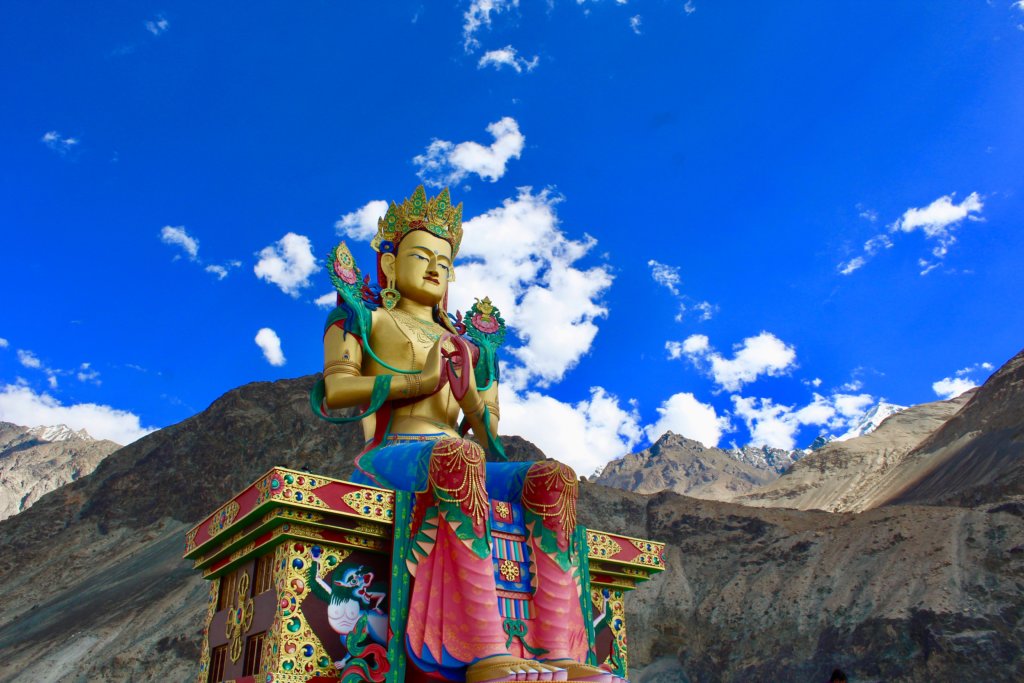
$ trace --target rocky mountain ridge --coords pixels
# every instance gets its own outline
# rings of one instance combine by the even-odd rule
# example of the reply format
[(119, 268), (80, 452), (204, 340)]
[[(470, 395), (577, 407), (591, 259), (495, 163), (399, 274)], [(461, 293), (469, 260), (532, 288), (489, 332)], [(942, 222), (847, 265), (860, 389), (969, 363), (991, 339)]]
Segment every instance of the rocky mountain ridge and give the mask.
[(0, 421), (0, 521), (27, 509), (46, 493), (92, 472), (101, 460), (121, 447), (112, 441), (94, 439), (84, 430), (75, 431), (65, 425), (24, 427)]

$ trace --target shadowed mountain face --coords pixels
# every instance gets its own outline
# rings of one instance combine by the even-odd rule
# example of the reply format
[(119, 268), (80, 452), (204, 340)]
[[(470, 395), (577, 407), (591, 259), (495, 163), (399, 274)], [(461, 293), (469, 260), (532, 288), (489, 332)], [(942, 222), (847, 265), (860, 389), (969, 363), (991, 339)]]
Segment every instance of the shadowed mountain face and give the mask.
[[(757, 508), (694, 499), (667, 492), (649, 496), (584, 483), (581, 487), (580, 520), (585, 525), (668, 542), (669, 570), (629, 596), (630, 659), (634, 668), (660, 659), (648, 681), (817, 680), (839, 665), (856, 681), (1020, 680), (1024, 673), (1024, 522), (1019, 506), (1002, 502), (976, 508), (889, 506), (858, 515)], [(332, 476), (346, 477), (363, 438), (356, 427), (333, 427), (311, 417), (306, 394), (314, 377), (251, 385), (229, 392), (201, 414), (153, 434), (107, 457), (94, 473), (46, 495), (32, 508), (0, 523), (0, 655), (0, 681), (56, 682), (189, 681), (195, 676), (208, 587), (181, 558), (184, 530), (274, 464), (303, 467)], [(504, 444), (516, 460), (540, 457), (533, 445), (511, 436)]]
[(1024, 495), (1024, 350), (996, 372), (958, 413), (916, 448), (907, 460), (919, 465), (917, 477), (892, 496), (892, 502), (937, 504), (978, 505)]

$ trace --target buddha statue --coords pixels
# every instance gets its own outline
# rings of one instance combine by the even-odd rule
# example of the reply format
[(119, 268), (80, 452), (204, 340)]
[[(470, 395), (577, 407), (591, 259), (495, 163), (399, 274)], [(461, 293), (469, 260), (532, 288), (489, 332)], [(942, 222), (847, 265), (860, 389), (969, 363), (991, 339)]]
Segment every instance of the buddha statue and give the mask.
[[(580, 600), (579, 553), (572, 547), (579, 479), (569, 466), (550, 460), (532, 463), (486, 462), (484, 446), (501, 459), (504, 454), (496, 437), (500, 417), (497, 355), (506, 330), (499, 312), (488, 299), (478, 300), (462, 320), (447, 314), (447, 289), (456, 279), (455, 259), (462, 239), (462, 204), (452, 207), (447, 189), (430, 199), (421, 186), (401, 204), (391, 203), (371, 244), (377, 253), (377, 286), (363, 278), (344, 242), (333, 250), (327, 265), (338, 292), (338, 306), (328, 317), (324, 335), (324, 380), (315, 402), (330, 410), (357, 406), (367, 445), (357, 458), (354, 482), (413, 493), (407, 568), (412, 577), (405, 636), (407, 657), (420, 670), (442, 678), (479, 683), (520, 680), (614, 681), (612, 674), (584, 663), (589, 645)], [(515, 643), (497, 605), (505, 596), (497, 586), (492, 555), (491, 500), (519, 502), (532, 560), (532, 620), (528, 631), (520, 626)]]

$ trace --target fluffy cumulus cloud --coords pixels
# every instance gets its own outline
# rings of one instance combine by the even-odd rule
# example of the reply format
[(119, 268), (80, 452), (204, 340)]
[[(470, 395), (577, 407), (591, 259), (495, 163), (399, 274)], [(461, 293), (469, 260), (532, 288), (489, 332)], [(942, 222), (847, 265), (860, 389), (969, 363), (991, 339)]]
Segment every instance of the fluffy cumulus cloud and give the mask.
[(122, 445), (131, 443), (155, 430), (151, 427), (143, 427), (138, 415), (106, 405), (88, 403), (65, 405), (47, 393), (37, 393), (26, 386), (8, 384), (0, 390), (0, 420), (24, 426), (47, 426), (64, 424), (76, 430), (84, 429), (92, 436), (99, 439), (108, 439)]
[(644, 428), (647, 437), (653, 442), (669, 431), (700, 442), (707, 447), (714, 447), (718, 445), (723, 433), (731, 430), (731, 425), (727, 416), (719, 416), (712, 405), (701, 403), (692, 393), (677, 393), (662, 403), (657, 410), (659, 416), (656, 422)]
[(472, 141), (463, 142), (456, 144), (449, 141), (434, 139), (423, 154), (414, 157), (413, 162), (418, 168), (418, 175), (426, 184), (437, 187), (456, 184), (472, 173), (491, 182), (495, 182), (505, 174), (507, 164), (510, 160), (519, 158), (525, 143), (525, 137), (520, 131), (517, 122), (511, 117), (506, 117), (488, 125), (487, 130), (494, 138), (494, 142), (488, 146)]
[(264, 327), (259, 330), (254, 339), (255, 343), (262, 351), (267, 362), (274, 366), (283, 366), (286, 362), (281, 346), (281, 341), (278, 335), (273, 329)]
[(735, 345), (733, 357), (727, 358), (712, 347), (705, 335), (692, 335), (679, 345), (674, 341), (666, 345), (670, 358), (686, 357), (710, 376), (720, 388), (730, 392), (738, 391), (743, 385), (754, 381), (761, 376), (781, 376), (796, 367), (796, 350), (769, 332), (764, 331), (757, 335), (745, 339), (739, 344)]
[(579, 475), (588, 476), (604, 466), (608, 461), (629, 451), (641, 441), (642, 431), (638, 423), (639, 417), (632, 407), (623, 407), (617, 397), (609, 394), (601, 387), (591, 387), (589, 398), (575, 403), (562, 402), (550, 396), (533, 391), (516, 392), (512, 387), (503, 386), (501, 397), (501, 433), (519, 435), (541, 448), (547, 456), (557, 459), (573, 467)]
[(183, 226), (164, 226), (161, 231), (160, 236), (163, 243), (181, 248), (185, 253), (189, 259), (195, 261), (198, 257), (199, 245), (199, 241), (190, 235)]
[(520, 0), (472, 0), (463, 16), (463, 36), (464, 46), (467, 51), (474, 49), (479, 46), (479, 41), (476, 37), (477, 32), (484, 27), (490, 28), (492, 21), (492, 15), (496, 15), (518, 7)]
[(370, 241), (376, 233), (378, 219), (384, 216), (388, 208), (388, 202), (384, 200), (372, 200), (356, 210), (341, 216), (335, 225), (337, 233), (355, 240)]
[(532, 381), (544, 386), (560, 380), (590, 348), (598, 331), (596, 320), (608, 314), (600, 299), (613, 282), (610, 268), (604, 265), (582, 267), (579, 263), (597, 243), (589, 235), (573, 240), (562, 231), (555, 210), (560, 198), (547, 191), (533, 192), (532, 188), (521, 188), (517, 196), (506, 200), (499, 206), (464, 223), (464, 238), (455, 269), (457, 281), (451, 289), (449, 309), (465, 311), (477, 297), (489, 296), (522, 342), (513, 346), (505, 356), (511, 359), (510, 377), (520, 378), (523, 387)]
[(62, 135), (59, 131), (52, 130), (47, 132), (42, 136), (41, 141), (44, 145), (53, 151), (61, 155), (66, 155), (77, 147), (79, 140), (73, 137)]
[(932, 240), (934, 244), (931, 251), (931, 257), (919, 259), (921, 275), (925, 275), (939, 266), (957, 240), (955, 233), (964, 220), (978, 221), (984, 205), (978, 193), (973, 192), (958, 204), (954, 203), (954, 194), (941, 197), (925, 207), (908, 209), (893, 226), (891, 230), (907, 233), (921, 231), (927, 239)]
[[(907, 209), (889, 228), (889, 232), (876, 235), (865, 243), (861, 254), (838, 264), (837, 269), (841, 275), (850, 275), (866, 265), (871, 258), (884, 249), (890, 249), (895, 245), (890, 235), (920, 232), (933, 244), (929, 258), (918, 259), (921, 275), (925, 275), (940, 266), (957, 240), (955, 233), (964, 221), (981, 221), (980, 214), (984, 207), (981, 196), (975, 191), (958, 203), (954, 203), (955, 193), (940, 197), (924, 207)], [(873, 222), (878, 218), (874, 211), (862, 211), (859, 215)]]
[(800, 407), (775, 403), (771, 398), (744, 397), (737, 395), (731, 396), (735, 416), (742, 419), (751, 437), (750, 444), (790, 450), (797, 447), (796, 439), (800, 429), (805, 426), (818, 426), (833, 433), (847, 430), (863, 417), (868, 408), (876, 401), (870, 394), (850, 394), (836, 393), (826, 397), (814, 392), (811, 402)]
[(947, 377), (933, 383), (932, 388), (936, 395), (942, 399), (951, 399), (956, 397), (967, 391), (976, 387), (977, 383), (967, 377)]
[(274, 244), (266, 247), (259, 252), (259, 260), (254, 267), (254, 273), (259, 278), (276, 285), (284, 292), (294, 297), (298, 297), (300, 290), (310, 285), (309, 279), (316, 269), (316, 260), (313, 254), (310, 240), (305, 236), (289, 232)]
[(980, 381), (985, 379), (991, 373), (994, 368), (993, 364), (988, 362), (982, 362), (956, 370), (953, 376), (940, 379), (932, 384), (932, 388), (936, 395), (944, 400), (954, 398), (969, 390), (979, 386)]
[(539, 62), (539, 56), (535, 56), (528, 60), (518, 54), (516, 49), (509, 44), (503, 48), (489, 51), (483, 54), (478, 61), (478, 68), (481, 69), (490, 66), (498, 70), (506, 67), (510, 68), (518, 73), (529, 72), (536, 68)]

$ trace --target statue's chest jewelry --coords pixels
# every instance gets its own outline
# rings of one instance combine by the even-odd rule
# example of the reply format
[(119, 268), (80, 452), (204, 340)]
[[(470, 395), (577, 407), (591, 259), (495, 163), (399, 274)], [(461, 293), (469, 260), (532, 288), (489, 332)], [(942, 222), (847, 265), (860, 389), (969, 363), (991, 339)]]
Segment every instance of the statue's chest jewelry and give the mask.
[(397, 326), (413, 345), (422, 348), (429, 348), (437, 342), (444, 330), (435, 323), (419, 319), (404, 312), (399, 309), (395, 309), (389, 312)]

